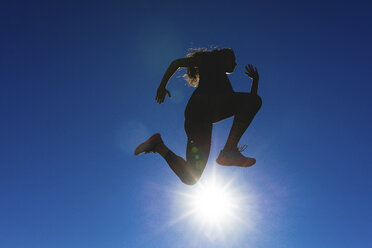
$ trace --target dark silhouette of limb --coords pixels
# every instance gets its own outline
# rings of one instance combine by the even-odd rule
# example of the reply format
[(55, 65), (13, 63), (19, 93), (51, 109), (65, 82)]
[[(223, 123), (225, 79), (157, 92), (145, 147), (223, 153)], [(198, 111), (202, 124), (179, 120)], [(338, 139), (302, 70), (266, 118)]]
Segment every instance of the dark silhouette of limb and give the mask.
[(192, 165), (188, 164), (183, 158), (177, 155), (171, 150), (163, 143), (161, 143), (156, 147), (155, 151), (159, 153), (166, 161), (169, 166), (175, 174), (179, 177), (182, 182), (186, 184), (191, 185), (196, 183), (200, 177), (201, 173), (200, 174), (196, 172)]
[(224, 150), (235, 149), (237, 146), (242, 136), (252, 121), (254, 117), (260, 108), (262, 104), (262, 99), (257, 95), (258, 91), (259, 74), (258, 73), (257, 68), (250, 64), (245, 67), (246, 71), (245, 74), (253, 80), (250, 94), (246, 94), (242, 93), (236, 95), (235, 104), (236, 102), (233, 124), (228, 137)]
[(166, 88), (167, 85), (169, 80), (176, 71), (181, 67), (194, 67), (199, 66), (200, 62), (200, 58), (180, 58), (182, 59), (177, 59), (173, 61), (172, 62), (169, 66), (164, 74), (160, 84), (158, 87), (156, 96), (156, 100), (159, 104), (163, 103), (165, 98), (165, 97), (167, 93), (169, 97), (171, 97), (170, 93)]
[(251, 123), (262, 104), (261, 98), (257, 95), (245, 93), (241, 93), (236, 95), (236, 101), (238, 106), (237, 106), (235, 111), (233, 123), (226, 143), (224, 149), (235, 149), (237, 146), (242, 136)]
[(200, 178), (203, 172), (208, 160), (210, 149), (211, 144), (211, 140), (212, 124), (208, 124), (197, 122), (192, 123), (185, 121), (185, 128), (188, 138), (186, 153), (186, 161), (181, 157), (177, 155), (171, 150), (163, 143), (158, 144), (155, 149), (155, 152), (159, 153), (166, 161), (172, 170), (180, 179), (184, 183), (188, 185), (192, 185), (196, 183)]

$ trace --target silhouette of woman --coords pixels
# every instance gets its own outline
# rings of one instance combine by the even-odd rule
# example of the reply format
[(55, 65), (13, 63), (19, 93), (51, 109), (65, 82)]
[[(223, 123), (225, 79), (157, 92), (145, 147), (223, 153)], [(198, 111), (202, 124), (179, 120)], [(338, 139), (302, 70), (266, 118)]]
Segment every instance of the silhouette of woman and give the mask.
[(186, 58), (177, 59), (172, 62), (166, 71), (157, 90), (156, 100), (159, 104), (163, 103), (167, 93), (171, 97), (170, 93), (166, 88), (167, 83), (173, 74), (181, 67), (186, 67), (187, 69), (185, 76), (190, 85), (197, 87), (188, 102), (185, 112), (185, 123), (184, 125), (187, 136), (187, 140), (186, 161), (171, 151), (164, 143), (159, 133), (155, 134), (135, 149), (135, 155), (152, 152), (160, 154), (166, 161), (175, 174), (180, 178), (183, 183), (190, 185), (195, 184), (201, 176), (207, 163), (210, 151), (212, 128), (213, 124), (229, 117), (234, 116), (233, 123), (226, 144), (216, 160), (218, 164), (226, 166), (233, 166), (248, 167), (253, 165), (257, 161), (253, 158), (245, 157), (241, 153), (246, 147), (238, 148), (238, 142), (260, 108), (262, 103), (261, 98), (257, 95), (259, 76), (257, 68), (250, 65), (245, 66), (246, 70), (245, 74), (249, 76), (253, 80), (250, 93), (234, 92), (230, 82), (226, 73), (232, 73), (237, 65), (235, 55), (232, 49), (225, 48), (223, 49), (215, 49), (211, 51), (205, 50), (198, 50), (188, 54)]

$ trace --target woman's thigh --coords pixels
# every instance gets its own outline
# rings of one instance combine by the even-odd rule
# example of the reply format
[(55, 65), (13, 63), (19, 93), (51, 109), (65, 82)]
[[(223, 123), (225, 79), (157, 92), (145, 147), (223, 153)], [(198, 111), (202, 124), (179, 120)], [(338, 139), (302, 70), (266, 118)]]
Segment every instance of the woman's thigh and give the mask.
[(185, 120), (188, 122), (196, 123), (200, 123), (211, 122), (211, 120), (213, 116), (214, 103), (213, 96), (207, 95), (205, 95), (193, 94), (189, 100), (185, 110)]
[(212, 128), (212, 124), (204, 121), (198, 120), (191, 120), (185, 119), (185, 130), (188, 138), (187, 142), (186, 157), (186, 162), (194, 169), (197, 174), (201, 175), (207, 163), (210, 151), (211, 143)]
[(259, 96), (248, 93), (242, 92), (235, 92), (231, 94), (221, 95), (217, 96), (215, 100), (214, 109), (212, 118), (212, 122), (215, 123), (240, 113), (248, 112), (254, 111), (257, 107), (257, 105), (261, 105), (261, 99)]
[(202, 95), (198, 95), (196, 94), (191, 97), (187, 105), (185, 112), (185, 116), (186, 120), (197, 122), (202, 122), (215, 123), (235, 115), (240, 109), (245, 107), (250, 102), (251, 94), (247, 93), (235, 92), (224, 94)]

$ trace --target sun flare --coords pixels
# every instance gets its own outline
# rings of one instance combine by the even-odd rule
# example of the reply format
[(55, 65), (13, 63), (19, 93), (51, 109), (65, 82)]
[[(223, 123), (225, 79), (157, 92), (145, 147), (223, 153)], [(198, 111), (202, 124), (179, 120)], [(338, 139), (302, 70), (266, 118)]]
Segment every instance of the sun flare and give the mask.
[[(257, 199), (252, 189), (246, 181), (239, 180), (239, 176), (235, 174), (218, 174), (216, 168), (195, 185), (191, 187), (182, 187), (182, 189), (173, 191), (174, 199), (173, 217), (169, 223), (170, 227), (176, 224), (183, 228), (187, 225), (190, 231), (183, 234), (189, 237), (198, 237), (207, 242), (216, 242), (213, 244), (226, 244), (226, 247), (239, 240), (243, 234), (254, 230), (255, 221), (259, 216), (256, 207)], [(197, 247), (203, 247), (199, 243)]]
[(211, 225), (216, 224), (221, 224), (227, 222), (231, 218), (234, 213), (234, 208), (236, 208), (236, 204), (234, 202), (234, 198), (232, 193), (225, 188), (214, 183), (207, 185), (202, 185), (196, 190), (194, 195), (191, 200), (191, 206), (194, 212), (195, 217), (202, 221), (203, 223)]

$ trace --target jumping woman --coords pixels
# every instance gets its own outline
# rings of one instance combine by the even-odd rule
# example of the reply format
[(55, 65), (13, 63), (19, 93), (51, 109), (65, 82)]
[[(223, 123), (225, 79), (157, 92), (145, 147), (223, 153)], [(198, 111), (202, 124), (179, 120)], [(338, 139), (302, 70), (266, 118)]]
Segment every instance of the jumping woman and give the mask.
[(210, 151), (212, 130), (212, 124), (233, 116), (235, 117), (226, 143), (216, 161), (219, 165), (232, 166), (248, 167), (253, 165), (257, 161), (253, 158), (245, 157), (240, 152), (246, 148), (238, 148), (238, 142), (252, 121), (261, 106), (262, 102), (261, 98), (257, 95), (258, 87), (259, 75), (256, 67), (249, 65), (245, 66), (246, 70), (245, 74), (253, 80), (250, 93), (234, 92), (230, 82), (226, 73), (232, 73), (237, 65), (235, 55), (232, 49), (225, 48), (223, 49), (215, 49), (211, 51), (205, 50), (198, 50), (188, 54), (186, 58), (177, 59), (172, 62), (166, 71), (157, 90), (156, 100), (159, 104), (163, 103), (167, 93), (171, 96), (166, 86), (172, 75), (181, 67), (187, 68), (187, 72), (185, 76), (190, 85), (197, 87), (188, 102), (185, 112), (185, 123), (184, 125), (187, 136), (187, 141), (186, 160), (172, 152), (164, 143), (159, 133), (155, 134), (136, 148), (134, 154), (149, 153), (149, 152), (158, 153), (165, 159), (169, 166), (182, 182), (189, 185), (195, 184), (201, 176), (207, 163)]

